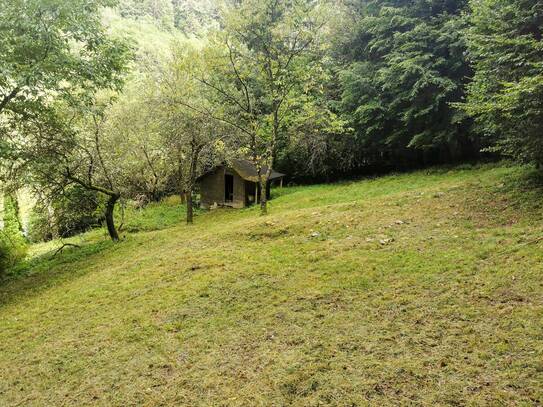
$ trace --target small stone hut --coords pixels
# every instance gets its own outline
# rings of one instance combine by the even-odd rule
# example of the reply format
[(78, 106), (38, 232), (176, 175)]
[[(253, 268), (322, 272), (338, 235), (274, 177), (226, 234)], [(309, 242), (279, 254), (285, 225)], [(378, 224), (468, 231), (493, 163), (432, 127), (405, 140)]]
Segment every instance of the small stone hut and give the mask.
[[(234, 160), (228, 165), (224, 165), (218, 166), (198, 178), (201, 198), (200, 203), (201, 207), (206, 208), (214, 206), (224, 206), (236, 208), (244, 208), (260, 201), (261, 192), (258, 183), (258, 172), (256, 166), (249, 161), (245, 160)], [(270, 187), (272, 182), (279, 182), (281, 186), (285, 175), (272, 170), (270, 178), (267, 185), (266, 192), (267, 199), (270, 199)], [(266, 172), (268, 168), (262, 167), (262, 173)]]

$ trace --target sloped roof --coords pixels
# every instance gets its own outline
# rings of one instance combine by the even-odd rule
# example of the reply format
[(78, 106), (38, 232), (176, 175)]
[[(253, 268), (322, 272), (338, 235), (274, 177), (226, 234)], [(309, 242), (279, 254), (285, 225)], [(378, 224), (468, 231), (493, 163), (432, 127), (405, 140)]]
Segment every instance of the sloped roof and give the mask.
[[(247, 181), (258, 182), (258, 170), (254, 164), (247, 160), (233, 160), (230, 167), (236, 171), (240, 176), (242, 178)], [(277, 172), (272, 169), (272, 171), (269, 179), (271, 180), (281, 178), (286, 175), (278, 172)], [(265, 174), (268, 170), (268, 166), (263, 166), (260, 173)]]
[[(247, 160), (237, 159), (231, 162), (227, 167), (235, 171), (242, 179), (253, 182), (258, 182), (258, 172), (256, 166), (251, 162)], [(272, 180), (281, 178), (286, 175), (278, 172), (277, 172), (272, 169), (272, 171), (269, 179)], [(219, 168), (225, 167), (223, 166), (218, 166), (199, 177), (198, 176), (198, 181), (205, 177), (205, 176), (214, 172)], [(262, 166), (262, 173), (265, 174), (269, 168), (267, 166)]]

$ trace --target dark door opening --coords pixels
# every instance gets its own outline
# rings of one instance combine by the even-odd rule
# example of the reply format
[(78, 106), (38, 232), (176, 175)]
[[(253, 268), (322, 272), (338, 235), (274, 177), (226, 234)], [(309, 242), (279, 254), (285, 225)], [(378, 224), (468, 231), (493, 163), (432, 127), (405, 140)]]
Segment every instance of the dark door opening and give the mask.
[(254, 182), (250, 181), (245, 181), (245, 206), (249, 206), (256, 203), (256, 185)]
[(225, 202), (233, 202), (234, 190), (234, 179), (233, 175), (225, 174)]

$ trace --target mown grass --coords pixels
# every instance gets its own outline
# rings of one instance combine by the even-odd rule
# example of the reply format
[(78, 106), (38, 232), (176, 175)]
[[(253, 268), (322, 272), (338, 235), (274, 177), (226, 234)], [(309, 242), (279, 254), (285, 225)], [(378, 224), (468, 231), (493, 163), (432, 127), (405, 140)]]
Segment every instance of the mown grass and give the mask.
[(121, 232), (128, 232), (133, 233), (135, 232), (159, 230), (178, 225), (186, 220), (186, 206), (180, 202), (179, 196), (173, 196), (165, 199), (159, 203), (151, 203), (140, 209), (135, 208), (129, 204), (123, 213), (119, 210), (116, 217), (122, 221)]
[(52, 260), (42, 252), (23, 275), (6, 280), (0, 288), (0, 405), (286, 406), (445, 405), (540, 405), (543, 401), (543, 314), (541, 183), (536, 175), (525, 168), (501, 165), (432, 170), (348, 183), (276, 190), (267, 218), (258, 216), (257, 208), (201, 213), (194, 226), (179, 225), (162, 230), (127, 235), (120, 244), (112, 244), (96, 235), (80, 249), (66, 251)]

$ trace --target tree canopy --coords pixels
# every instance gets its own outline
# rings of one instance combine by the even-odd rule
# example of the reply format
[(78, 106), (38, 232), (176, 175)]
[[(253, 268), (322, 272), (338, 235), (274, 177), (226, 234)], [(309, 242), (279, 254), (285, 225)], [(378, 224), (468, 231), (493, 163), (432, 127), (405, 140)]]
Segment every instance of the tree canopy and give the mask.
[(438, 0), (426, 2), (375, 0), (348, 6), (346, 13), (356, 17), (353, 28), (338, 39), (341, 46), (336, 53), (337, 58), (347, 62), (340, 72), (341, 104), (355, 131), (358, 147), (364, 160), (375, 162), (388, 161), (392, 164), (398, 161), (417, 162), (421, 157), (430, 161), (449, 160), (464, 156), (470, 152), (469, 121), (450, 104), (461, 101), (465, 93), (465, 88), (471, 69), (465, 57), (466, 45), (461, 31), (465, 24), (461, 13), (467, 9), (465, 1), (446, 1)]
[(543, 4), (537, 1), (521, 0), (506, 1), (496, 0), (472, 0), (470, 4), (469, 25), (465, 32), (468, 44), (469, 56), (475, 70), (473, 81), (468, 84), (468, 100), (464, 107), (469, 114), (475, 117), (479, 133), (485, 140), (490, 149), (525, 162), (535, 162), (539, 165), (543, 164), (543, 141), (541, 134), (543, 123), (543, 45), (542, 41), (543, 17)]

